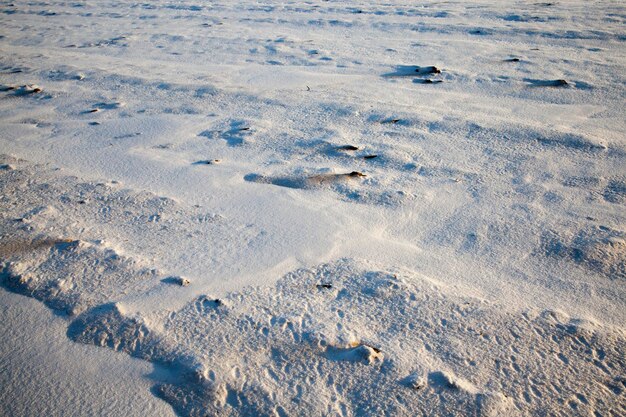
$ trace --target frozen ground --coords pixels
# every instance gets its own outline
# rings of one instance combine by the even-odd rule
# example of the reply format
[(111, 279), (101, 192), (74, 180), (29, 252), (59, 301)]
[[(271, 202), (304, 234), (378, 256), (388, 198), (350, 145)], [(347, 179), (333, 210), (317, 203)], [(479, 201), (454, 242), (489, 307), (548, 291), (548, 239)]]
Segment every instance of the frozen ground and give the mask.
[[(506, 2), (205, 2), (199, 1), (0, 2), (0, 202), (2, 291), (2, 413), (38, 415), (204, 415), (624, 415), (626, 411), (626, 151), (624, 106), (626, 74), (626, 7), (618, 1)], [(72, 342), (106, 347), (152, 363), (155, 371), (125, 355)], [(52, 309), (49, 313), (21, 296), (33, 297)]]

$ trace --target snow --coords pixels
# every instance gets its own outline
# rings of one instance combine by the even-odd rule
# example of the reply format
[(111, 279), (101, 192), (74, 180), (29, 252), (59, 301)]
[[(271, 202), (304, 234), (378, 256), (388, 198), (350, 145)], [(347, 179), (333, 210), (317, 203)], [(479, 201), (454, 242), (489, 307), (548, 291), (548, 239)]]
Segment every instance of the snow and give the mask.
[(1, 390), (0, 413), (5, 416), (130, 415), (148, 415), (171, 416), (175, 415), (167, 403), (155, 400), (150, 391), (153, 376), (165, 377), (168, 372), (153, 370), (151, 365), (142, 361), (87, 345), (77, 344), (62, 336), (66, 333), (67, 321), (46, 308), (35, 300), (16, 296), (2, 289), (0, 295), (3, 320), (0, 324), (3, 341), (0, 347), (0, 382)]
[[(2, 283), (3, 353), (24, 342), (39, 365), (48, 359), (58, 364), (53, 374), (44, 365), (28, 370), (27, 356), (12, 353), (3, 363), (12, 385), (38, 379), (55, 390), (1, 388), (5, 414), (60, 415), (71, 405), (79, 415), (94, 415), (112, 395), (121, 406), (106, 410), (107, 415), (177, 415), (591, 415), (626, 414), (625, 386), (626, 168), (624, 97), (626, 8), (619, 1), (516, 2), (349, 2), (335, 1), (249, 2), (158, 1), (148, 2), (0, 2), (0, 202)], [(80, 370), (87, 359), (100, 363), (114, 357), (102, 376)], [(24, 295), (43, 302), (56, 316), (31, 303), (11, 314)], [(140, 397), (115, 385), (126, 377), (144, 390)], [(145, 377), (142, 366), (130, 355), (160, 369)], [(49, 339), (58, 349), (45, 350)]]

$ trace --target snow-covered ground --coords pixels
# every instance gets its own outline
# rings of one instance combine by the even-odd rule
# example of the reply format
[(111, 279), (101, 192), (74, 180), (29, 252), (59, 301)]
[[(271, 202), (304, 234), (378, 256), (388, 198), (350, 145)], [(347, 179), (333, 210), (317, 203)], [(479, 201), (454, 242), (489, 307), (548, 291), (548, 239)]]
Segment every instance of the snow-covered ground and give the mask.
[[(2, 341), (0, 415), (181, 415), (376, 416), (385, 415), (626, 415), (626, 30), (626, 6), (621, 1), (370, 1), (154, 1), (0, 1), (0, 244)], [(50, 312), (23, 295), (42, 301)]]

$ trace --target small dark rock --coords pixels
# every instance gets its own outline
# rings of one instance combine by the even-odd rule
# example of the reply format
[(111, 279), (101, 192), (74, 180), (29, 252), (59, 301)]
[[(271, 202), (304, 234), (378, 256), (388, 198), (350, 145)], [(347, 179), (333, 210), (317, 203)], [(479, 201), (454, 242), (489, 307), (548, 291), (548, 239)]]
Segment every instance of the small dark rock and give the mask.
[(561, 79), (560, 79), (556, 80), (553, 80), (551, 84), (555, 86), (566, 86), (570, 84), (565, 80)]
[(420, 84), (436, 84), (441, 83), (444, 81), (440, 80), (424, 79), (415, 79), (414, 78), (413, 83)]
[(437, 74), (441, 73), (441, 70), (434, 66), (428, 66), (424, 67), (416, 67), (415, 72), (421, 75), (430, 74)]
[(525, 81), (529, 82), (531, 86), (536, 87), (569, 87), (570, 85), (566, 80), (562, 79), (548, 80), (544, 80), (526, 79)]
[(382, 350), (376, 347), (370, 345), (366, 345), (364, 346), (368, 346), (373, 350), (374, 350), (375, 353), (381, 353), (382, 351)]
[(214, 159), (212, 160), (202, 160), (194, 162), (193, 165), (210, 165), (222, 163), (220, 159)]
[(177, 276), (171, 276), (173, 277), (168, 277), (162, 280), (161, 282), (168, 284), (181, 285), (179, 286), (185, 287), (189, 286), (191, 282), (190, 281), (189, 279), (183, 277)]

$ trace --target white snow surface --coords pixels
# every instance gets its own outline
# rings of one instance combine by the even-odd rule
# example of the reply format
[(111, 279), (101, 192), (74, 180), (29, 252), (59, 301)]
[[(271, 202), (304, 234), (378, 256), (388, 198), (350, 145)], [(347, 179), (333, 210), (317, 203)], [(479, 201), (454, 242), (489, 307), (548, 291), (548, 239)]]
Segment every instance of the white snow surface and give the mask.
[(77, 344), (64, 337), (58, 337), (66, 332), (67, 321), (33, 299), (16, 296), (0, 288), (2, 316), (0, 327), (4, 339), (0, 347), (0, 383), (2, 394), (0, 401), (0, 414), (4, 416), (104, 416), (108, 415), (125, 416), (153, 415), (171, 417), (176, 415), (165, 401), (155, 401), (150, 389), (153, 384), (151, 375), (156, 375), (149, 363), (89, 345)]
[[(626, 415), (626, 116), (626, 6), (621, 1), (277, 1), (0, 1), (0, 265), (2, 290), (2, 409), (5, 414), (38, 415), (322, 416), (507, 415)], [(46, 312), (22, 296), (34, 297), (52, 310)]]

